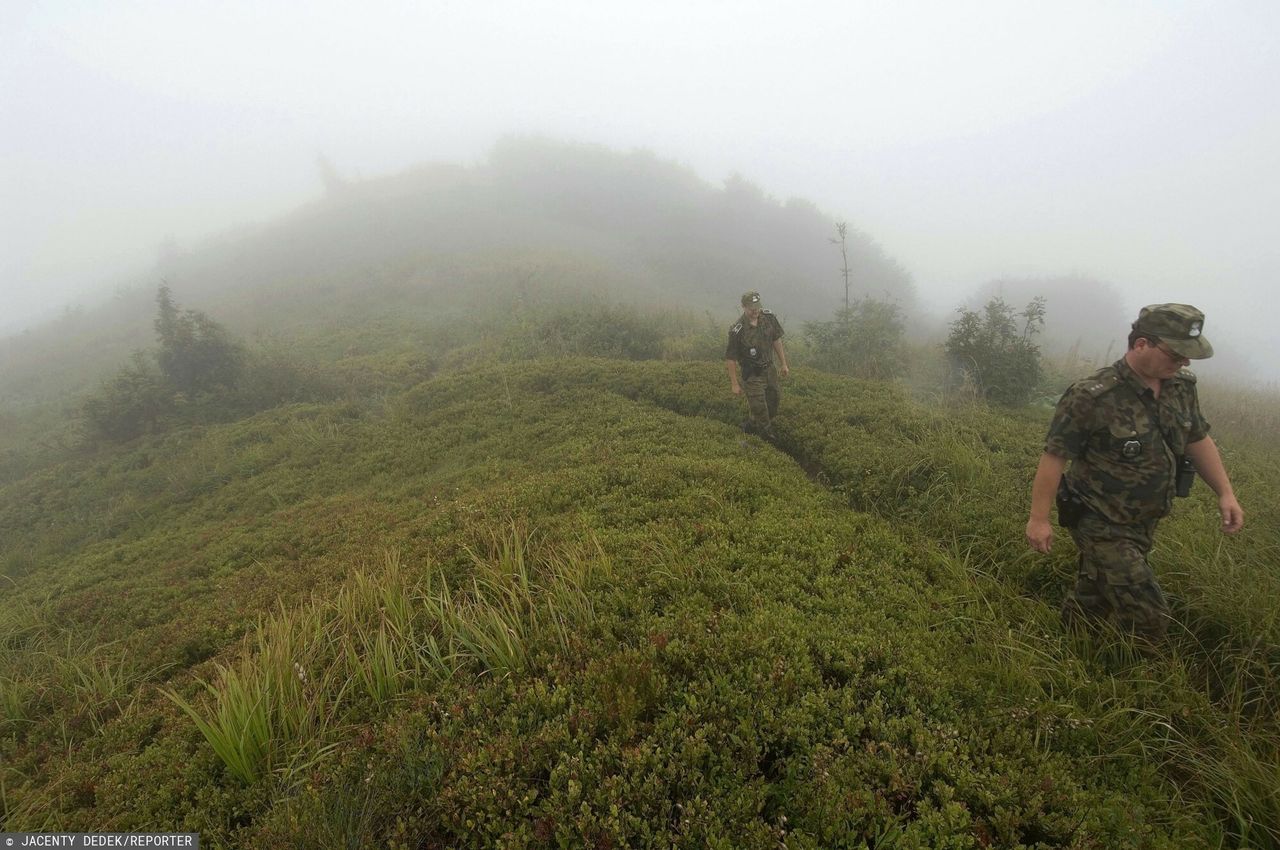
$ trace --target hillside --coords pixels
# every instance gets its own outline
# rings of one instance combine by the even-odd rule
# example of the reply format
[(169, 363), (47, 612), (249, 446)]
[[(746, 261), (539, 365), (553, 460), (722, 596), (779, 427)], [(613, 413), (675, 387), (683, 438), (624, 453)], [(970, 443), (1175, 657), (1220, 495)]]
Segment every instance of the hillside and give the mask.
[[(585, 359), (483, 362), (423, 379), (397, 372), (394, 357), (371, 358), (361, 368), (385, 376), (376, 393), (279, 407), (236, 422), (189, 427), (46, 466), (0, 488), (0, 563), (13, 589), (0, 600), (4, 828), (199, 830), (209, 847), (331, 846), (1118, 847), (1274, 846), (1278, 836), (1276, 733), (1277, 470), (1274, 457), (1247, 447), (1230, 458), (1252, 527), (1240, 540), (1218, 541), (1205, 489), (1168, 524), (1160, 562), (1185, 626), (1160, 658), (1135, 657), (1121, 644), (1072, 645), (1056, 626), (1056, 602), (1072, 570), (1068, 545), (1045, 561), (1024, 551), (1019, 536), (1043, 423), (971, 409), (929, 410), (890, 387), (799, 370), (788, 389), (781, 449), (741, 435), (719, 363)], [(204, 736), (176, 699), (212, 724)]]
[[(835, 223), (803, 199), (780, 202), (738, 176), (714, 187), (686, 168), (641, 151), (623, 154), (592, 146), (513, 138), (497, 145), (486, 161), (473, 166), (427, 165), (393, 176), (331, 186), (327, 196), (281, 219), (187, 248), (166, 244), (153, 270), (122, 284), (108, 302), (70, 310), (58, 321), (0, 341), (0, 411), (55, 406), (68, 395), (84, 391), (150, 343), (153, 294), (163, 279), (182, 303), (210, 312), (243, 337), (292, 344), (318, 329), (367, 323), (393, 324), (406, 333), (428, 320), (522, 310), (542, 301), (593, 297), (634, 305), (732, 312), (742, 291), (753, 288), (770, 293), (793, 319), (825, 318), (842, 299), (839, 251), (830, 243)], [(910, 305), (915, 297), (909, 275), (866, 234), (850, 229), (849, 258), (855, 296), (870, 294)]]

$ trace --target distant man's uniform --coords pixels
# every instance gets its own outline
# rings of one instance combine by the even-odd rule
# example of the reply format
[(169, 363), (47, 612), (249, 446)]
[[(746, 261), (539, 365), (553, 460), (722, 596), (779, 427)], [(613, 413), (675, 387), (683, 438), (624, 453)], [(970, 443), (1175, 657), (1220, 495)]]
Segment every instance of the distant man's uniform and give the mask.
[[(750, 417), (748, 427), (757, 433), (767, 436), (773, 436), (772, 420), (778, 413), (781, 393), (778, 369), (774, 361), (775, 343), (782, 339), (784, 331), (777, 317), (771, 311), (761, 309), (759, 292), (748, 292), (742, 298), (744, 313), (729, 331), (725, 355), (726, 361), (734, 361), (741, 375), (742, 388), (747, 398)], [(754, 325), (751, 317), (755, 313)]]
[[(1189, 305), (1167, 304), (1145, 307), (1134, 324), (1127, 356), (1070, 386), (1059, 401), (1047, 435), (1041, 467), (1057, 473), (1043, 477), (1038, 469), (1027, 539), (1042, 551), (1035, 538), (1050, 531), (1032, 531), (1038, 512), (1047, 515), (1049, 498), (1043, 491), (1057, 485), (1060, 522), (1068, 528), (1079, 552), (1076, 585), (1063, 604), (1062, 617), (1069, 627), (1093, 619), (1112, 622), (1122, 630), (1155, 639), (1164, 635), (1170, 620), (1170, 608), (1147, 560), (1157, 523), (1171, 510), (1179, 460), (1193, 452), (1208, 470), (1205, 480), (1239, 512), (1199, 405), (1195, 376), (1181, 365), (1212, 355), (1212, 347), (1200, 335), (1204, 315)], [(1227, 525), (1228, 507), (1223, 508), (1224, 531)]]

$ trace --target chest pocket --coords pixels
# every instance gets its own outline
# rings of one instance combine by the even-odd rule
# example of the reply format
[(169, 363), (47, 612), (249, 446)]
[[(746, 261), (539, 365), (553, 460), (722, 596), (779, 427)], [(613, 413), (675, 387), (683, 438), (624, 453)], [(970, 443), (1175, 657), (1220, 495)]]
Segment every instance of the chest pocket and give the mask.
[(752, 329), (752, 332), (742, 334), (739, 346), (741, 358), (754, 364), (761, 365), (769, 361), (768, 347), (769, 343), (767, 336), (757, 329)]
[(1105, 452), (1115, 460), (1124, 463), (1138, 463), (1148, 456), (1152, 449), (1152, 438), (1159, 439), (1159, 435), (1155, 433), (1140, 433), (1130, 423), (1114, 423), (1108, 426), (1105, 436)]

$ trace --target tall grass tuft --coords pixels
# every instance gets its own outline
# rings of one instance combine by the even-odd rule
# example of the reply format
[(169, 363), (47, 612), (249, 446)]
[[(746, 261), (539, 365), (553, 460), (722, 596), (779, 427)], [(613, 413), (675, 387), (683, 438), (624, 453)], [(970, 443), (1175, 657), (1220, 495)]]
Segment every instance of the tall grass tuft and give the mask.
[(29, 681), (9, 676), (0, 675), (0, 735), (7, 735), (30, 720), (30, 708), (38, 695), (36, 688)]
[(110, 645), (93, 645), (91, 641), (83, 640), (77, 641), (69, 634), (64, 637), (64, 644), (60, 653), (54, 656), (61, 680), (71, 693), (77, 713), (88, 718), (95, 729), (100, 728), (105, 721), (118, 714), (127, 712), (136, 702), (139, 695), (138, 684), (154, 673), (136, 669), (127, 656), (109, 654)]
[(343, 648), (347, 666), (354, 674), (364, 693), (376, 704), (386, 703), (400, 692), (408, 678), (403, 656), (399, 649), (400, 637), (392, 638), (389, 627), (384, 624), (377, 627), (372, 637), (368, 631), (362, 630), (357, 635), (344, 637)]
[(20, 600), (0, 610), (0, 734), (12, 734), (45, 715), (61, 730), (62, 743), (69, 748), (84, 736), (99, 731), (108, 720), (131, 711), (137, 703), (141, 684), (164, 668), (142, 670), (117, 643), (101, 643), (94, 636), (55, 626), (47, 602), (41, 606)]
[(592, 613), (586, 586), (597, 569), (606, 576), (611, 568), (599, 545), (552, 548), (533, 554), (531, 535), (514, 523), (492, 538), (485, 553), (469, 550), (475, 571), (466, 593), (456, 593), (445, 580), (428, 572), (411, 582), (396, 553), (388, 553), (380, 573), (357, 572), (330, 600), (314, 599), (300, 610), (282, 610), (258, 623), (253, 640), (236, 662), (217, 665), (214, 682), (200, 682), (207, 698), (200, 706), (170, 689), (163, 692), (189, 716), (232, 776), (249, 785), (274, 772), (290, 773), (319, 757), (353, 714), (357, 701), (382, 709), (406, 691), (431, 687), (440, 680), (467, 670), (479, 676), (509, 676), (526, 670), (534, 643), (565, 648), (570, 631)]
[(217, 665), (217, 684), (201, 681), (213, 704), (202, 711), (171, 689), (163, 692), (190, 716), (231, 774), (245, 783), (255, 782), (270, 770), (288, 764), (297, 754), (297, 747), (322, 735), (334, 718), (345, 684), (334, 690), (332, 670), (320, 652), (327, 641), (325, 617), (316, 605), (295, 611), (281, 610), (274, 618), (259, 621), (255, 633), (256, 650), (231, 665)]
[(251, 671), (247, 677), (239, 669), (219, 666), (219, 685), (201, 682), (212, 697), (213, 706), (201, 711), (171, 689), (163, 692), (189, 716), (232, 776), (247, 784), (255, 783), (269, 767), (277, 738), (271, 722), (272, 707), (268, 703), (267, 692)]

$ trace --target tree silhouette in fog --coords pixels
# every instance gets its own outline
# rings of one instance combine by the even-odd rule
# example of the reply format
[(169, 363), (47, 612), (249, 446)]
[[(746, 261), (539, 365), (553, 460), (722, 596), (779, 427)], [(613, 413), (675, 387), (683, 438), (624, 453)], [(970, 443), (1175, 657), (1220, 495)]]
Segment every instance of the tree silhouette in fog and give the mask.
[(167, 383), (176, 391), (190, 396), (234, 385), (242, 367), (242, 352), (223, 327), (199, 310), (180, 311), (174, 302), (168, 285), (160, 285), (157, 294), (157, 314), (154, 325), (159, 345), (156, 355), (157, 363)]

